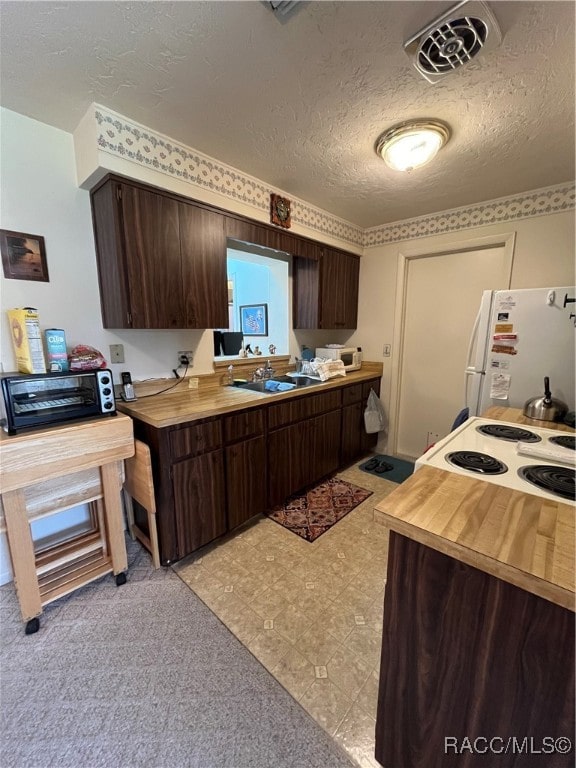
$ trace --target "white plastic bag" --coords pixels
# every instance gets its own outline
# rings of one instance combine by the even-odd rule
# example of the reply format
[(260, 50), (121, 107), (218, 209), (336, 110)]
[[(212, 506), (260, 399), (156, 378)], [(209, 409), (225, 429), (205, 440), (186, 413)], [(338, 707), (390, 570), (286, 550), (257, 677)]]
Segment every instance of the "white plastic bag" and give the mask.
[(382, 404), (375, 391), (371, 388), (368, 398), (366, 408), (364, 412), (364, 419), (365, 429), (368, 434), (380, 432), (384, 430), (385, 426), (385, 413)]

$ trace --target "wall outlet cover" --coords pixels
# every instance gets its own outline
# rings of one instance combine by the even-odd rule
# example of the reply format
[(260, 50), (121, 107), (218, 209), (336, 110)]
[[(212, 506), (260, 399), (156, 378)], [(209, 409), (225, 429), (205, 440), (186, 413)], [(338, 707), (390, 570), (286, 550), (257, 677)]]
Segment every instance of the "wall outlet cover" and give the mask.
[(122, 344), (114, 344), (109, 346), (110, 354), (110, 362), (114, 364), (117, 363), (125, 363), (124, 348)]
[(197, 390), (199, 385), (199, 381), (198, 377), (190, 377), (188, 380), (188, 389), (191, 390)]

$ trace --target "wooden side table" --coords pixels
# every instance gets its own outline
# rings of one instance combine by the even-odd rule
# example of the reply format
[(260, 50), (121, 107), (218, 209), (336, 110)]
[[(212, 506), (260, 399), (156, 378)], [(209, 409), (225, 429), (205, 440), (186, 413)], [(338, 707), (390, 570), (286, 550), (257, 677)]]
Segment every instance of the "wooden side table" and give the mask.
[[(43, 606), (109, 572), (115, 574), (117, 586), (126, 582), (127, 561), (121, 501), (123, 460), (134, 455), (132, 419), (119, 413), (116, 417), (92, 420), (11, 436), (0, 434), (0, 486), (5, 525), (17, 594), (27, 635), (37, 631)], [(62, 542), (39, 553), (35, 552), (30, 525), (32, 519), (57, 513), (67, 508), (89, 501), (94, 512), (92, 530)]]

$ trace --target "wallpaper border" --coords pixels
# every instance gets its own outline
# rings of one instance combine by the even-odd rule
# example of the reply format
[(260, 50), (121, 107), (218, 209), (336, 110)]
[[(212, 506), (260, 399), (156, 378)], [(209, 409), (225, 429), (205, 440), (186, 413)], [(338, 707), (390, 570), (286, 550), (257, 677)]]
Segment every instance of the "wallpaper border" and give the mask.
[(261, 181), (202, 153), (172, 140), (98, 104), (93, 104), (94, 116), (97, 126), (97, 145), (99, 150), (165, 174), (196, 187), (213, 191), (262, 211), (268, 211), (270, 191), (285, 194), (292, 199), (292, 221), (323, 235), (327, 235), (348, 243), (365, 248), (548, 214), (574, 209), (576, 205), (576, 186), (573, 182), (531, 191), (512, 196), (364, 229), (295, 198), (289, 192), (271, 188)]

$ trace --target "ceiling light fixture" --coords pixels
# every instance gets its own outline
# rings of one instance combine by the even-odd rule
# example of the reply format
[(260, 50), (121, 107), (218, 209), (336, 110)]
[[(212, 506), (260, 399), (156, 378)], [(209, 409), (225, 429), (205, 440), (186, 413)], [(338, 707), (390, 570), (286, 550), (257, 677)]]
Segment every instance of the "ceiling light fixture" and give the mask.
[(410, 171), (429, 162), (447, 142), (451, 136), (449, 127), (440, 121), (431, 119), (417, 119), (401, 123), (385, 131), (377, 140), (375, 149), (390, 168), (400, 171)]

